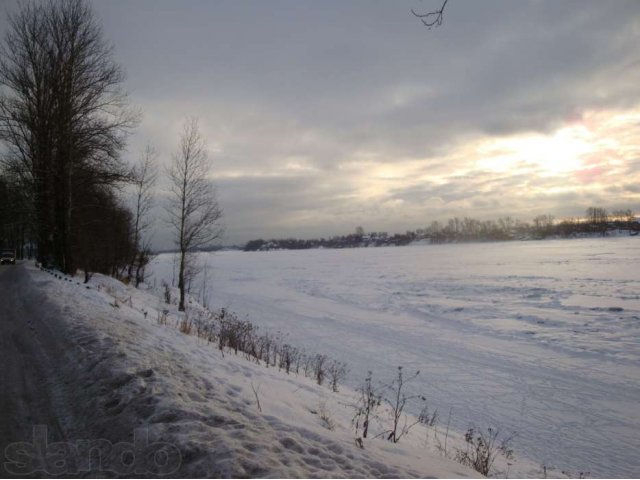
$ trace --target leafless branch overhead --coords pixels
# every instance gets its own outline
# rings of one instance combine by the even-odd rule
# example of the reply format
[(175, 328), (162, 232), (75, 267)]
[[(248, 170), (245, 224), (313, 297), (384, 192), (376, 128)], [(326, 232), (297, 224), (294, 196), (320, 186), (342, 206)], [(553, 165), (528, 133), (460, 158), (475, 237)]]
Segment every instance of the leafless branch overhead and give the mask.
[(439, 9), (426, 13), (422, 14), (418, 13), (413, 9), (411, 9), (412, 14), (421, 20), (424, 26), (431, 28), (432, 27), (437, 27), (442, 25), (444, 12), (445, 8), (447, 4), (448, 0), (444, 0), (444, 1)]

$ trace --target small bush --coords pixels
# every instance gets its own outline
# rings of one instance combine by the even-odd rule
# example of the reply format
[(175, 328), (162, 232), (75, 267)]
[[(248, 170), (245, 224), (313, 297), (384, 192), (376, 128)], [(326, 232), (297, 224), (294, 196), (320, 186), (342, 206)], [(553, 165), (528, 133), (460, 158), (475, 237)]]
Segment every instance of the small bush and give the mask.
[(326, 368), (327, 356), (318, 354), (313, 358), (312, 364), (313, 374), (316, 381), (318, 385), (322, 385), (326, 376)]
[(327, 369), (329, 380), (330, 386), (333, 392), (338, 392), (338, 385), (346, 376), (347, 371), (347, 367), (345, 363), (337, 361), (332, 361), (329, 365)]
[(497, 429), (493, 429), (489, 427), (486, 432), (472, 428), (468, 429), (464, 436), (465, 442), (465, 450), (457, 449), (455, 459), (462, 464), (472, 468), (485, 476), (489, 475), (495, 460), (498, 455), (502, 455), (508, 460), (513, 458), (513, 451), (508, 445), (512, 437), (498, 441), (499, 433)]
[(388, 431), (387, 440), (397, 443), (401, 438), (409, 432), (411, 428), (420, 422), (420, 418), (409, 425), (406, 420), (406, 414), (404, 424), (400, 425), (401, 418), (403, 417), (405, 408), (408, 402), (417, 399), (426, 404), (426, 398), (422, 395), (412, 395), (406, 393), (406, 384), (417, 378), (420, 373), (418, 370), (414, 375), (407, 378), (404, 377), (403, 368), (399, 365), (396, 379), (386, 388), (392, 393), (385, 401), (391, 409), (391, 414), (392, 426)]
[[(310, 355), (301, 350), (283, 342), (282, 337), (279, 333), (275, 335), (268, 333), (258, 335), (258, 328), (249, 321), (239, 319), (236, 314), (222, 307), (219, 311), (212, 312), (206, 309), (202, 311), (194, 309), (177, 318), (175, 326), (181, 333), (192, 334), (211, 343), (216, 343), (219, 350), (224, 353), (226, 349), (232, 349), (236, 355), (241, 354), (247, 359), (258, 363), (263, 362), (266, 367), (273, 366), (283, 370), (288, 374), (294, 372), (312, 378), (320, 385), (326, 382), (333, 391), (337, 393), (339, 384), (346, 377), (347, 367), (345, 363), (331, 360), (325, 355)], [(157, 321), (158, 325), (167, 325), (169, 310), (165, 309), (158, 313)], [(162, 282), (165, 303), (171, 303), (171, 290), (167, 282)]]
[[(382, 397), (374, 388), (372, 382), (372, 373), (370, 370), (364, 382), (356, 391), (359, 395), (356, 403), (354, 406), (355, 414), (352, 420), (352, 425), (354, 425), (356, 437), (359, 438), (359, 431), (362, 430), (362, 438), (367, 438), (370, 425), (373, 419), (380, 419), (377, 415), (377, 410), (380, 406), (382, 402)], [(362, 439), (357, 445), (362, 446)]]
[(335, 430), (335, 422), (331, 416), (326, 406), (326, 401), (321, 401), (319, 405), (319, 416), (321, 423), (323, 427), (329, 430)]
[(291, 369), (291, 365), (296, 354), (296, 352), (294, 348), (287, 344), (283, 344), (280, 349), (279, 354), (279, 360), (278, 365), (279, 369), (285, 370), (286, 373), (289, 374)]
[(218, 337), (218, 344), (220, 351), (225, 347), (232, 348), (237, 356), (238, 351), (246, 352), (248, 346), (253, 343), (254, 332), (254, 328), (251, 322), (239, 320), (235, 314), (229, 312), (223, 308), (218, 315), (219, 330)]
[(207, 339), (210, 328), (211, 322), (207, 315), (201, 312), (196, 312), (193, 316), (193, 326), (197, 337), (203, 339)]

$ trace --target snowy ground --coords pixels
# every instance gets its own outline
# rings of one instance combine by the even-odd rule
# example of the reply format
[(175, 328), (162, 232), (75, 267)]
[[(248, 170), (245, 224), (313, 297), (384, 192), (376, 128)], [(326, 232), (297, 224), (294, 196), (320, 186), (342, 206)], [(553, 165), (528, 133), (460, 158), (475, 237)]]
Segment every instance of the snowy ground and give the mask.
[[(85, 475), (92, 460), (93, 475), (147, 476), (160, 473), (183, 477), (471, 477), (478, 474), (450, 460), (428, 453), (419, 441), (395, 445), (384, 441), (367, 441), (365, 450), (356, 447), (349, 423), (352, 412), (347, 406), (355, 395), (346, 388), (337, 395), (307, 379), (256, 364), (229, 352), (223, 353), (201, 339), (180, 333), (176, 328), (177, 308), (164, 304), (156, 292), (135, 290), (107, 277), (95, 275), (88, 288), (74, 280), (48, 273), (23, 264), (1, 274), (6, 293), (2, 312), (11, 312), (11, 318), (0, 318), (0, 326), (12, 329), (11, 341), (21, 340), (9, 357), (3, 354), (4, 372), (15, 363), (24, 377), (30, 370), (19, 363), (37, 350), (44, 376), (12, 386), (16, 394), (9, 398), (3, 390), (2, 403), (14, 412), (31, 412), (16, 420), (21, 428), (2, 422), (0, 443), (6, 475)], [(168, 324), (158, 325), (158, 312), (169, 309)], [(42, 415), (37, 396), (47, 398), (46, 416)], [(28, 447), (10, 442), (26, 441), (35, 445), (32, 456)], [(98, 445), (90, 457), (87, 445)], [(30, 437), (29, 430), (37, 424), (39, 429)], [(262, 406), (258, 409), (254, 388)]]
[[(452, 407), (452, 425), (460, 432), (472, 425), (497, 427), (504, 432), (517, 432), (513, 444), (518, 457), (577, 475), (589, 471), (591, 476), (640, 477), (640, 239), (620, 238), (364, 249), (256, 252), (226, 252), (200, 257), (210, 266), (207, 295), (210, 306), (225, 306), (261, 326), (285, 332), (289, 342), (347, 361), (350, 368), (348, 384), (359, 385), (370, 368), (378, 379), (391, 379), (397, 366), (421, 370), (419, 389), (444, 418)], [(166, 254), (155, 260), (153, 282), (172, 281), (172, 255)], [(526, 462), (512, 466), (512, 475), (539, 475)], [(199, 286), (194, 284), (191, 291), (198, 293)]]

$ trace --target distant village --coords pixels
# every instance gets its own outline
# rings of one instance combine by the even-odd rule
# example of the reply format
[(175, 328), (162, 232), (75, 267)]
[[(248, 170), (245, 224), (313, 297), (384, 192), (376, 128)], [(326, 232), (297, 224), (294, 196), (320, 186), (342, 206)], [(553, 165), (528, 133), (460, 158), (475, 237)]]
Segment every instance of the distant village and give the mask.
[(470, 218), (453, 218), (445, 222), (434, 221), (427, 227), (401, 233), (375, 232), (365, 232), (364, 228), (358, 226), (352, 234), (316, 239), (300, 239), (290, 238), (263, 240), (259, 239), (249, 241), (244, 247), (244, 251), (290, 250), (321, 248), (353, 248), (395, 246), (401, 246), (418, 243), (432, 244), (520, 240), (532, 240), (550, 238), (571, 238), (618, 235), (630, 235), (635, 236), (640, 233), (640, 218), (635, 216), (631, 210), (620, 210), (609, 213), (603, 208), (592, 207), (586, 210), (586, 216), (581, 218), (570, 218), (557, 221), (553, 215), (539, 215), (530, 222), (524, 222), (507, 217), (496, 220), (486, 220), (482, 221)]

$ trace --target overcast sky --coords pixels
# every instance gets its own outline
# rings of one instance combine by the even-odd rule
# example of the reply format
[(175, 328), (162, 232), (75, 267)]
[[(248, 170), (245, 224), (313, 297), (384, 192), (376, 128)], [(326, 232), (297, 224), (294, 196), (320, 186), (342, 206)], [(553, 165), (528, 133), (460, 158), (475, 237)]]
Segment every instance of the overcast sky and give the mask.
[[(211, 171), (225, 215), (226, 244), (262, 237), (307, 237), (349, 233), (361, 224), (367, 231), (415, 229), (452, 216), (469, 216), (485, 219), (508, 215), (528, 221), (537, 214), (580, 215), (591, 205), (640, 210), (640, 1), (481, 1), (449, 0), (442, 27), (429, 30), (410, 14), (411, 8), (424, 12), (439, 6), (439, 0), (381, 1), (203, 1), (114, 0), (93, 2), (107, 39), (114, 44), (117, 61), (126, 69), (131, 102), (142, 110), (143, 118), (124, 155), (133, 161), (148, 141), (155, 145), (165, 164), (176, 148), (182, 123), (189, 115), (198, 116), (215, 167)], [(156, 242), (161, 247), (168, 237), (159, 231)], [(5, 10), (15, 10), (15, 3), (5, 3)]]

